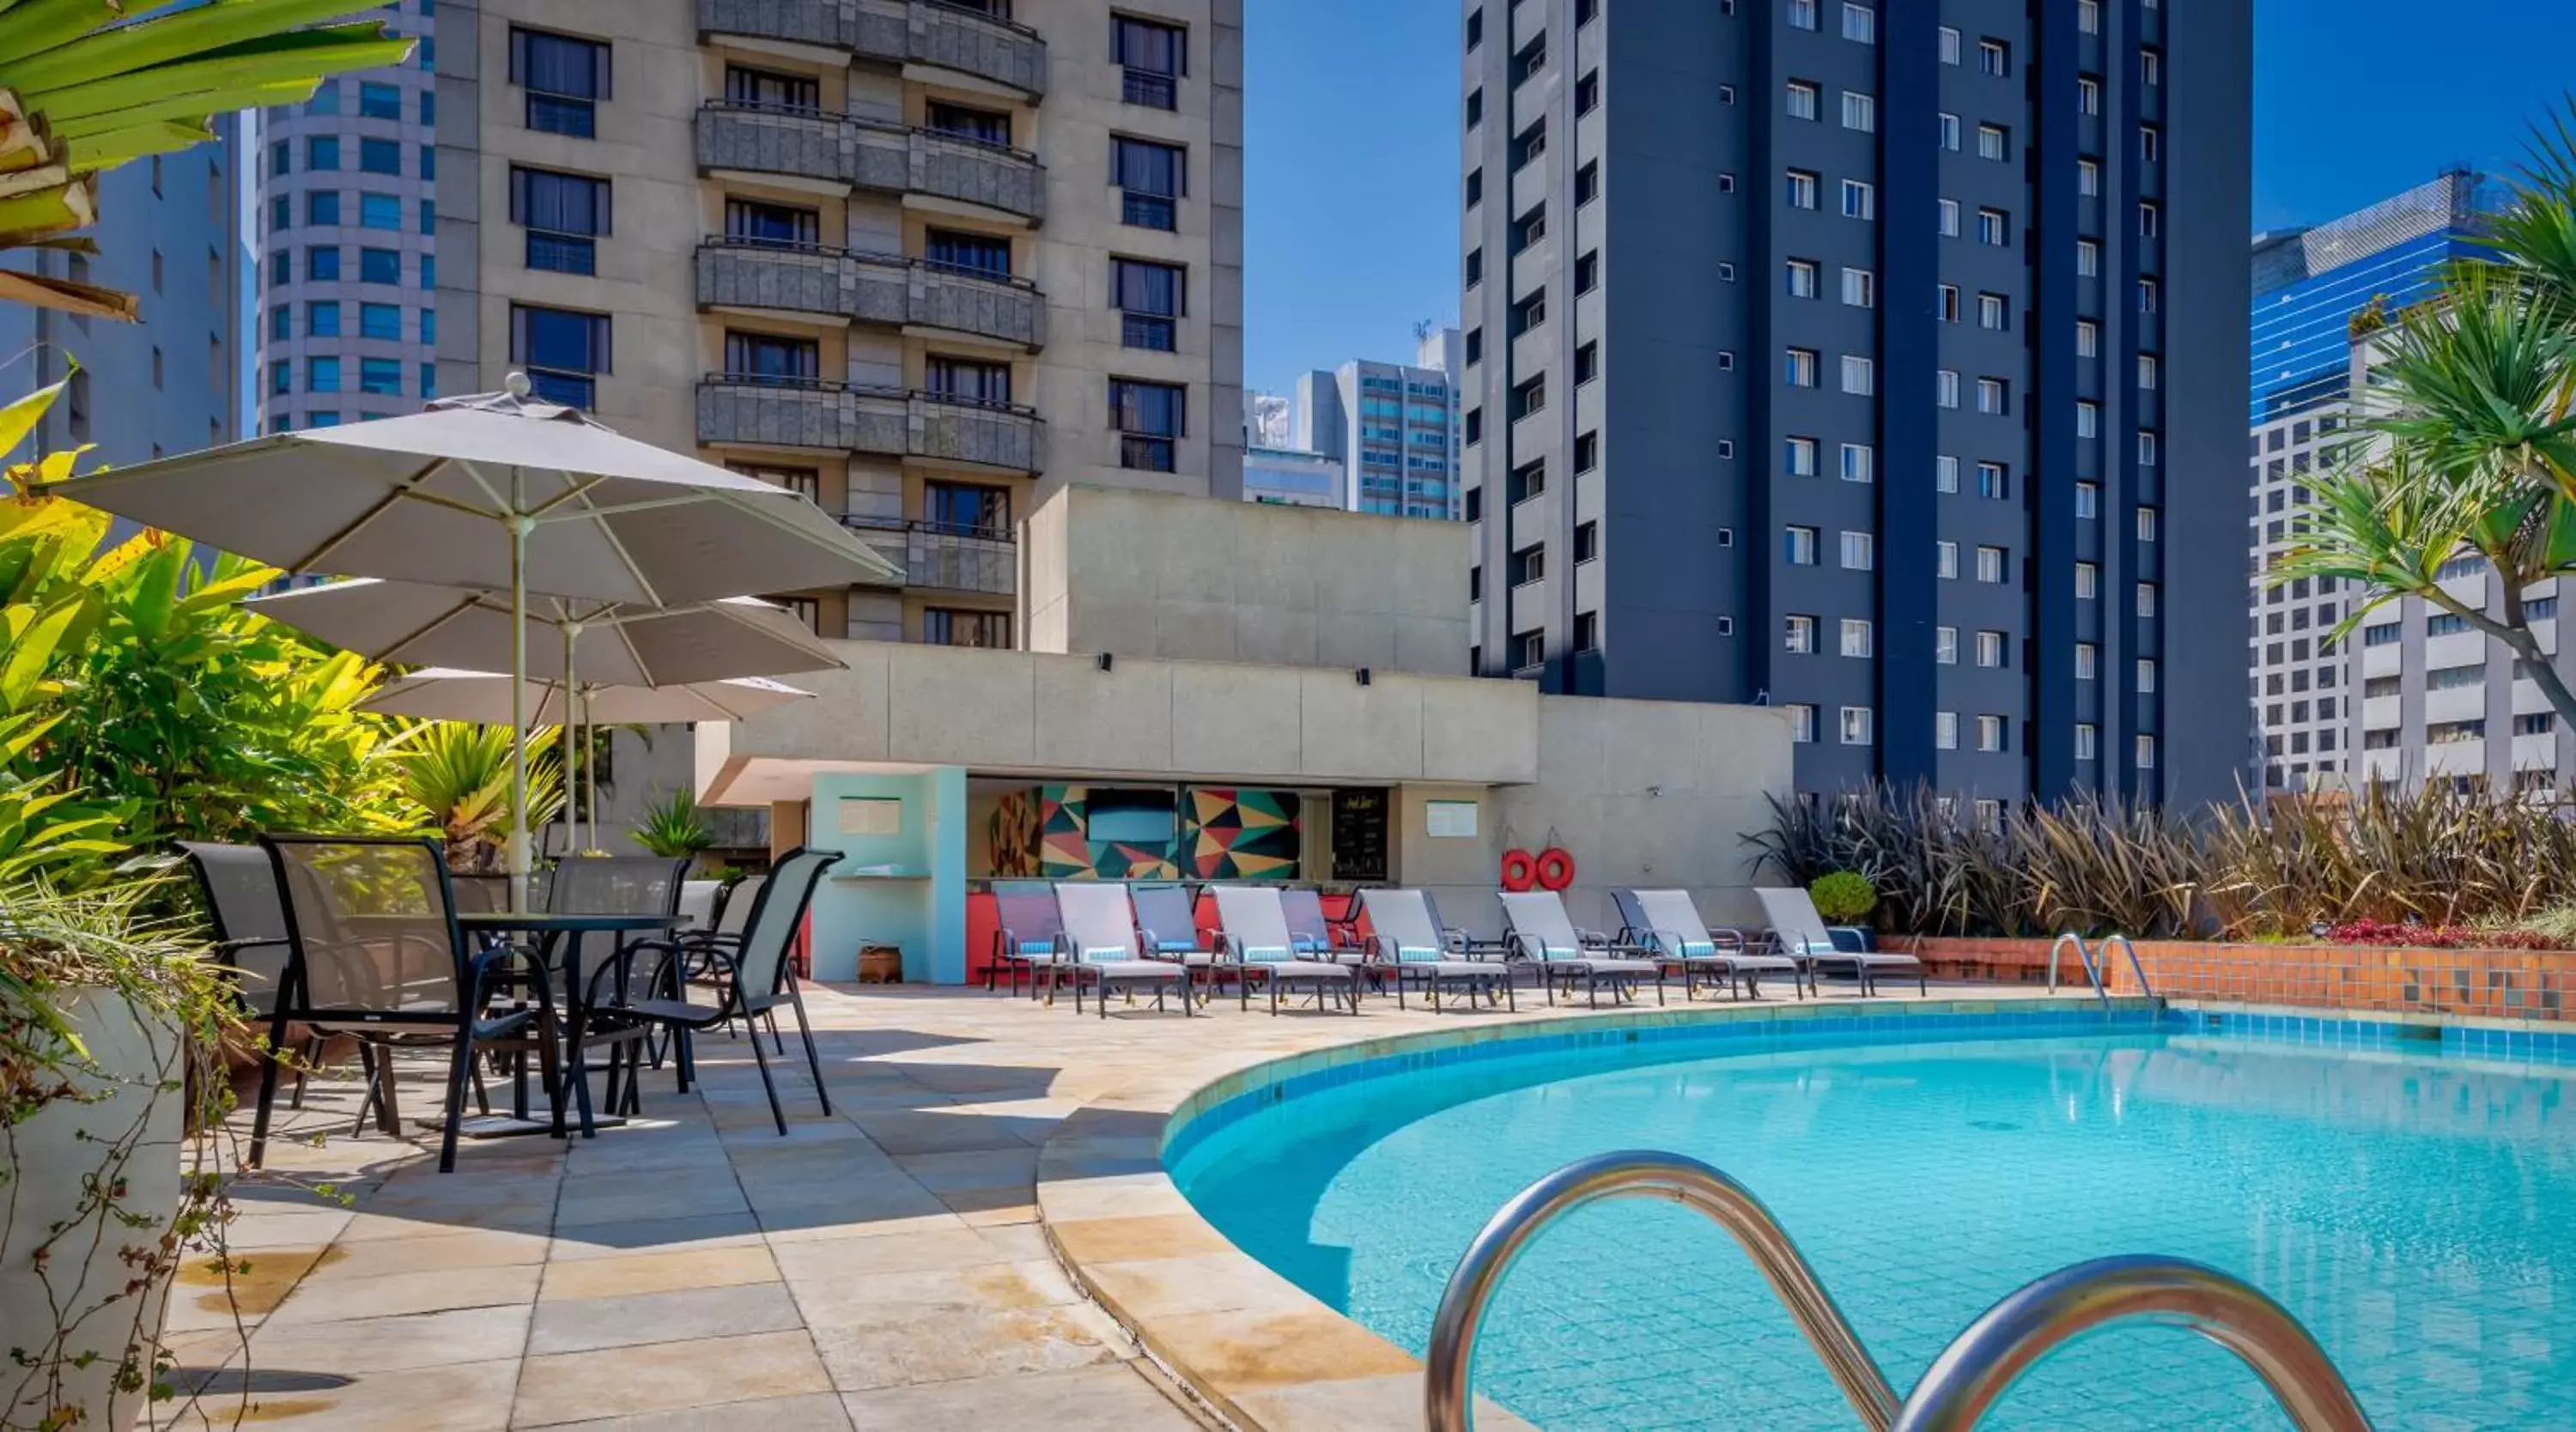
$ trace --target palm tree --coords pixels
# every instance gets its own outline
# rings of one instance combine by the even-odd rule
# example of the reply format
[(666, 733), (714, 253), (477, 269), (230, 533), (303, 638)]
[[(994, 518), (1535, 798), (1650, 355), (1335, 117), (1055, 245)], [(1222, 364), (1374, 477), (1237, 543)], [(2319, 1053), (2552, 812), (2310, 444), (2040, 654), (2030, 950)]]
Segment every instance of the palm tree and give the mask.
[[(2531, 585), (2576, 573), (2576, 321), (2576, 131), (2565, 118), (2534, 135), (2529, 162), (2506, 208), (2486, 226), (2487, 257), (2454, 265), (2435, 300), (2416, 306), (2374, 341), (2385, 345), (2356, 432), (2337, 466), (2313, 483), (2314, 499), (2295, 524), (2295, 544), (2266, 573), (2272, 587), (2305, 577), (2344, 579), (2359, 593), (2329, 639), (2341, 640), (2384, 605), (2409, 595), (2423, 600), (2510, 649), (2562, 721), (2576, 728), (2576, 698), (2530, 629), (2526, 597)], [(2483, 557), (2499, 590), (2492, 604), (2465, 603), (2442, 587), (2444, 565), (2466, 556)]]
[[(147, 156), (176, 152), (215, 140), (211, 117), (228, 111), (308, 101), (326, 75), (403, 63), (413, 42), (386, 36), (381, 21), (333, 25), (320, 23), (376, 7), (375, 0), (0, 0), (0, 250), (33, 247), (95, 252), (93, 241), (68, 236), (98, 221), (97, 174)], [(21, 272), (0, 272), (0, 299), (131, 321), (138, 316), (138, 299), (119, 291)]]
[[(512, 775), (510, 731), (506, 727), (454, 721), (425, 722), (403, 733), (387, 752), (399, 773), (404, 794), (443, 836), (449, 866), (464, 873), (492, 869), (499, 849), (492, 832), (509, 828)], [(537, 830), (558, 816), (564, 801), (562, 770), (553, 750), (558, 728), (541, 728), (530, 733), (528, 743), (528, 799), (532, 817), (525, 828)]]

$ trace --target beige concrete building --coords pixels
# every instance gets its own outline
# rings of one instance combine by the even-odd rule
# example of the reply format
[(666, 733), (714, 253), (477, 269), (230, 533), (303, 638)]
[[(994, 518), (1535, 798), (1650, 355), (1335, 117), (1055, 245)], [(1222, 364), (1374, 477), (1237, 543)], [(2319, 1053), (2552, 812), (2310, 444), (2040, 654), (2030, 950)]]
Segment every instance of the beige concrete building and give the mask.
[(1043, 497), (1072, 483), (1233, 498), (1241, 486), (1241, 0), (953, 0), (450, 0), (439, 8), (439, 390), (491, 390), (513, 368), (631, 435), (794, 484), (889, 552), (906, 574), (900, 586), (790, 594), (825, 636), (999, 647), (1025, 646), (1017, 526)]

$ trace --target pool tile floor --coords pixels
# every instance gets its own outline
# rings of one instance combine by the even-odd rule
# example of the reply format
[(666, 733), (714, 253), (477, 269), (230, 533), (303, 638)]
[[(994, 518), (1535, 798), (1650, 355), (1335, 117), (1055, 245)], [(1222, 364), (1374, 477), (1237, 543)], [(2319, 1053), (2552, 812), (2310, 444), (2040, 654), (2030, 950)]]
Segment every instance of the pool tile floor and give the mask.
[[(1311, 1302), (1214, 1235), (1161, 1174), (1158, 1139), (1166, 1115), (1194, 1090), (1245, 1066), (1367, 1039), (1546, 1017), (1546, 1013), (1436, 1015), (1372, 1000), (1363, 1019), (1218, 1010), (1202, 1018), (1124, 1010), (1108, 1019), (979, 991), (815, 988), (808, 993), (836, 1112), (822, 1113), (799, 1061), (779, 1062), (790, 1137), (776, 1134), (746, 1044), (702, 1040), (698, 1088), (678, 1096), (667, 1073), (648, 1077), (643, 1120), (566, 1146), (540, 1137), (465, 1144), (455, 1174), (438, 1175), (429, 1140), (349, 1135), (355, 1083), (321, 1078), (271, 1146), (268, 1174), (238, 1179), (231, 1242), (250, 1267), (231, 1281), (192, 1269), (170, 1299), (174, 1381), (195, 1395), (155, 1409), (153, 1427), (303, 1426), (345, 1432), (576, 1428), (609, 1432), (759, 1426), (764, 1432), (971, 1425), (989, 1432), (1159, 1432), (1208, 1424), (1144, 1351), (1184, 1368), (1236, 1424), (1277, 1429), (1419, 1426), (1419, 1375), (1401, 1351)], [(423, 1065), (406, 1067), (406, 1113), (432, 1106)], [(2029, 992), (1976, 985), (1932, 997), (2006, 998)]]

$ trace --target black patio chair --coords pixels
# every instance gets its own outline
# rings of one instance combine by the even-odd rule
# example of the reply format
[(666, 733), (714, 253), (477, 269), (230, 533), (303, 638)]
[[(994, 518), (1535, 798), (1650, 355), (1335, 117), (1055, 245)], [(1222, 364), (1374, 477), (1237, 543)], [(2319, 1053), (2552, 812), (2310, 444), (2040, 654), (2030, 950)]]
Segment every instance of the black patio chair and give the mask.
[[(271, 1014), (271, 1043), (281, 1040), (289, 1022), (301, 1022), (320, 1034), (347, 1033), (373, 1049), (391, 1122), (392, 1055), (397, 1048), (448, 1045), (453, 1049), (445, 1085), (440, 1172), (452, 1171), (464, 1103), (479, 1051), (533, 1030), (550, 1072), (553, 1066), (554, 1014), (546, 982), (519, 951), (506, 945), (474, 946), (457, 925), (455, 899), (441, 851), (428, 840), (347, 836), (261, 836), (284, 901), (289, 954)], [(248, 1161), (255, 1168), (263, 1161), (279, 1071), (271, 1060), (263, 1070)], [(513, 975), (535, 1002), (495, 1009), (491, 996)]]
[[(678, 1089), (685, 1094), (694, 1076), (692, 1034), (741, 1018), (754, 1035), (749, 1041), (780, 1135), (787, 1134), (787, 1125), (756, 1021), (783, 1005), (793, 1009), (823, 1112), (832, 1112), (792, 956), (812, 899), (825, 872), (844, 857), (838, 851), (798, 848), (777, 861), (755, 898), (738, 943), (691, 935), (635, 942), (593, 976), (586, 1000), (590, 1021), (667, 1029), (673, 1038)], [(611, 1050), (609, 1112), (641, 1114), (637, 1062), (622, 1049)], [(713, 1003), (697, 1002), (681, 972), (700, 961), (713, 977)]]
[[(627, 914), (677, 917), (687, 872), (693, 861), (685, 856), (566, 856), (553, 864), (546, 889), (547, 911), (554, 914)], [(577, 959), (577, 970), (594, 971), (616, 962), (623, 944), (637, 938), (608, 931), (561, 936), (543, 948), (549, 963), (559, 968), (565, 958)], [(583, 1050), (611, 1046), (614, 1065), (614, 1045), (651, 1040), (652, 1028), (613, 1021), (590, 1022), (581, 1020)], [(572, 1025), (575, 1010), (565, 1010), (566, 1022)], [(575, 1090), (578, 1097), (587, 1099), (587, 1090)]]
[[(265, 851), (254, 845), (183, 841), (178, 843), (196, 879), (203, 904), (216, 938), (215, 954), (230, 970), (240, 1008), (251, 1019), (265, 1024), (272, 1017), (291, 946), (275, 865)], [(290, 1108), (303, 1109), (309, 1074), (322, 1060), (325, 1040), (318, 1034), (309, 1034), (298, 1051)], [(368, 1080), (368, 1096), (357, 1117), (360, 1129), (379, 1100), (372, 1049), (362, 1044), (359, 1049)]]

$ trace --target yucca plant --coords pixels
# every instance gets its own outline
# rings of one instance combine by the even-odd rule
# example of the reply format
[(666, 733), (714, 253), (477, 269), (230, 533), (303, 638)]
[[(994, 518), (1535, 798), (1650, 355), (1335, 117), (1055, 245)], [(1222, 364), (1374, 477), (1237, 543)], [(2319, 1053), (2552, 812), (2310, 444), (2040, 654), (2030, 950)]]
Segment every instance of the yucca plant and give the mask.
[[(327, 75), (399, 64), (409, 57), (412, 41), (387, 35), (381, 21), (323, 24), (376, 6), (342, 0), (0, 0), (0, 250), (32, 246), (94, 249), (90, 241), (66, 237), (98, 221), (97, 174), (147, 156), (175, 152), (215, 140), (210, 120), (221, 112), (308, 101)], [(0, 299), (132, 321), (140, 308), (133, 294), (33, 274), (0, 271)]]
[(664, 799), (648, 805), (642, 822), (633, 828), (631, 837), (651, 854), (668, 858), (693, 857), (715, 844), (714, 834), (699, 811), (690, 792), (684, 789), (674, 791)]
[[(496, 868), (499, 836), (511, 827), (511, 734), (508, 727), (456, 721), (435, 721), (412, 727), (394, 742), (387, 755), (399, 773), (404, 794), (426, 820), (443, 834), (449, 866), (459, 871), (480, 872)], [(554, 750), (558, 728), (539, 728), (528, 736), (528, 830), (538, 830), (561, 814), (565, 798), (561, 767)]]

